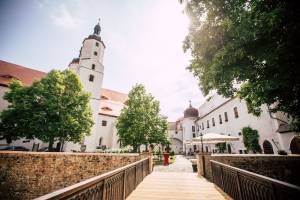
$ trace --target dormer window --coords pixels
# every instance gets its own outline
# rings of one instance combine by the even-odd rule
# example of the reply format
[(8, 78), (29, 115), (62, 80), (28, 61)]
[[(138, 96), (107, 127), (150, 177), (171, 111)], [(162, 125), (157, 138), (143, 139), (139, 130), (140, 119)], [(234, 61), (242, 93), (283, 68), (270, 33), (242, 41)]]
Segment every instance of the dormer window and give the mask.
[(101, 99), (105, 100), (109, 100), (109, 98), (107, 96), (103, 95), (101, 95)]
[(89, 81), (92, 82), (94, 81), (94, 75), (89, 75)]
[(92, 70), (95, 70), (95, 64), (92, 64)]
[(111, 111), (113, 110), (109, 107), (105, 106), (105, 107), (100, 108), (105, 111)]
[(99, 54), (95, 51), (94, 50), (94, 55), (97, 56)]

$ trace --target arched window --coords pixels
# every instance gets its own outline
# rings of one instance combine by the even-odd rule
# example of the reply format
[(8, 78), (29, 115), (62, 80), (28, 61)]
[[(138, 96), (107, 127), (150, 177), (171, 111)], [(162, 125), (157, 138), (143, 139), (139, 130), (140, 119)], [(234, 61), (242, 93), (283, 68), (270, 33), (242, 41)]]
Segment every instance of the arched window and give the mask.
[(224, 112), (225, 122), (228, 122), (228, 117), (227, 112)]
[(94, 81), (94, 75), (89, 75), (89, 81), (92, 82)]
[(235, 118), (238, 118), (239, 116), (238, 112), (237, 107), (234, 107), (234, 114)]
[(291, 142), (290, 145), (290, 149), (292, 154), (300, 154), (300, 139), (298, 137), (294, 137)]
[(267, 140), (266, 139), (263, 143), (263, 150), (265, 154), (274, 154), (273, 148), (271, 143)]

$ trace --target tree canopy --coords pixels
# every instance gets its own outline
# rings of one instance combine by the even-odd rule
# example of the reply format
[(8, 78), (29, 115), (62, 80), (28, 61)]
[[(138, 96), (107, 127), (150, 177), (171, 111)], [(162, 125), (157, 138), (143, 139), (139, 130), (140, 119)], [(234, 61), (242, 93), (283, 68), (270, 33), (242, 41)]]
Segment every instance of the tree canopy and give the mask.
[(299, 42), (300, 14), (300, 8), (295, 1), (265, 0), (190, 0), (186, 1), (186, 13), (190, 16), (191, 22), (188, 34), (184, 42), (184, 50), (190, 50), (192, 54), (192, 61), (188, 68), (199, 80), (199, 86), (206, 96), (211, 91), (215, 90), (220, 94), (226, 97), (231, 97), (237, 95), (246, 101), (249, 107), (249, 111), (256, 115), (260, 114), (262, 104), (266, 104), (271, 107), (272, 112), (282, 111), (289, 114), (293, 120), (294, 127), (299, 130), (300, 124), (300, 78), (299, 60), (300, 46)]
[(118, 118), (116, 127), (117, 127), (118, 136), (122, 146), (126, 146), (129, 145), (133, 147), (133, 151), (137, 152), (142, 144), (146, 145), (151, 144), (166, 144), (168, 143), (166, 135), (167, 127), (167, 123), (166, 119), (159, 114), (160, 110), (159, 103), (152, 95), (146, 93), (145, 87), (140, 84), (136, 84), (128, 94), (127, 106), (123, 108), (119, 117)]
[(35, 81), (32, 85), (28, 87), (22, 86), (21, 82), (14, 80), (9, 86), (9, 90), (3, 98), (9, 102), (8, 108), (1, 113), (0, 117), (1, 121), (0, 126), (0, 135), (8, 141), (24, 137), (30, 139), (37, 138), (45, 142), (49, 142), (49, 148), (52, 149), (52, 146), (55, 141), (65, 141), (80, 142), (84, 136), (90, 134), (93, 123), (91, 110), (89, 104), (89, 94), (83, 91), (83, 89), (79, 79), (74, 73), (69, 70), (62, 71), (53, 70), (44, 78), (39, 81)]
[(244, 127), (242, 130), (243, 140), (245, 147), (249, 150), (253, 151), (254, 153), (258, 152), (261, 153), (261, 148), (259, 144), (259, 135), (257, 130), (253, 129), (252, 128), (248, 126), (249, 127)]

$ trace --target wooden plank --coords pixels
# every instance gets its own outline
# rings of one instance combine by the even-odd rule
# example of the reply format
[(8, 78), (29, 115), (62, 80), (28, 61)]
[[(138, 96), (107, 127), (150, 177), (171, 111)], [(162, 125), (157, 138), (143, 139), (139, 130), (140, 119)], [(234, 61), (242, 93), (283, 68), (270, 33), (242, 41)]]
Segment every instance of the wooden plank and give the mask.
[(194, 173), (172, 172), (153, 172), (144, 179), (144, 180), (129, 196), (126, 200), (141, 200), (139, 199), (148, 200), (152, 199), (159, 200), (178, 200), (192, 200), (197, 199), (202, 200), (218, 200), (227, 199), (224, 194), (217, 190), (213, 183), (208, 182), (206, 179), (199, 177)]

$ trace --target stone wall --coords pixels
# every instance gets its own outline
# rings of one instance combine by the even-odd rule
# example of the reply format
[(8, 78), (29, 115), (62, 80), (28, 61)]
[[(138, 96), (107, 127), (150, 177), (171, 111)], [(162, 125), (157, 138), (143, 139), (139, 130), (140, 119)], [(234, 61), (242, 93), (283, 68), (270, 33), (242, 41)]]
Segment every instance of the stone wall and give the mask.
[(206, 154), (197, 154), (198, 170), (198, 174), (205, 177), (211, 181), (212, 177), (211, 166), (209, 161), (213, 160), (229, 165), (246, 170), (276, 179), (297, 185), (300, 185), (300, 156), (295, 155), (279, 156), (281, 155), (251, 154), (238, 155), (232, 154), (212, 154), (214, 155)]
[(139, 160), (145, 157), (145, 155), (131, 154), (111, 154), (89, 153), (70, 153), (25, 152), (7, 152), (0, 152), (0, 199), (31, 199), (65, 187), (104, 173)]

